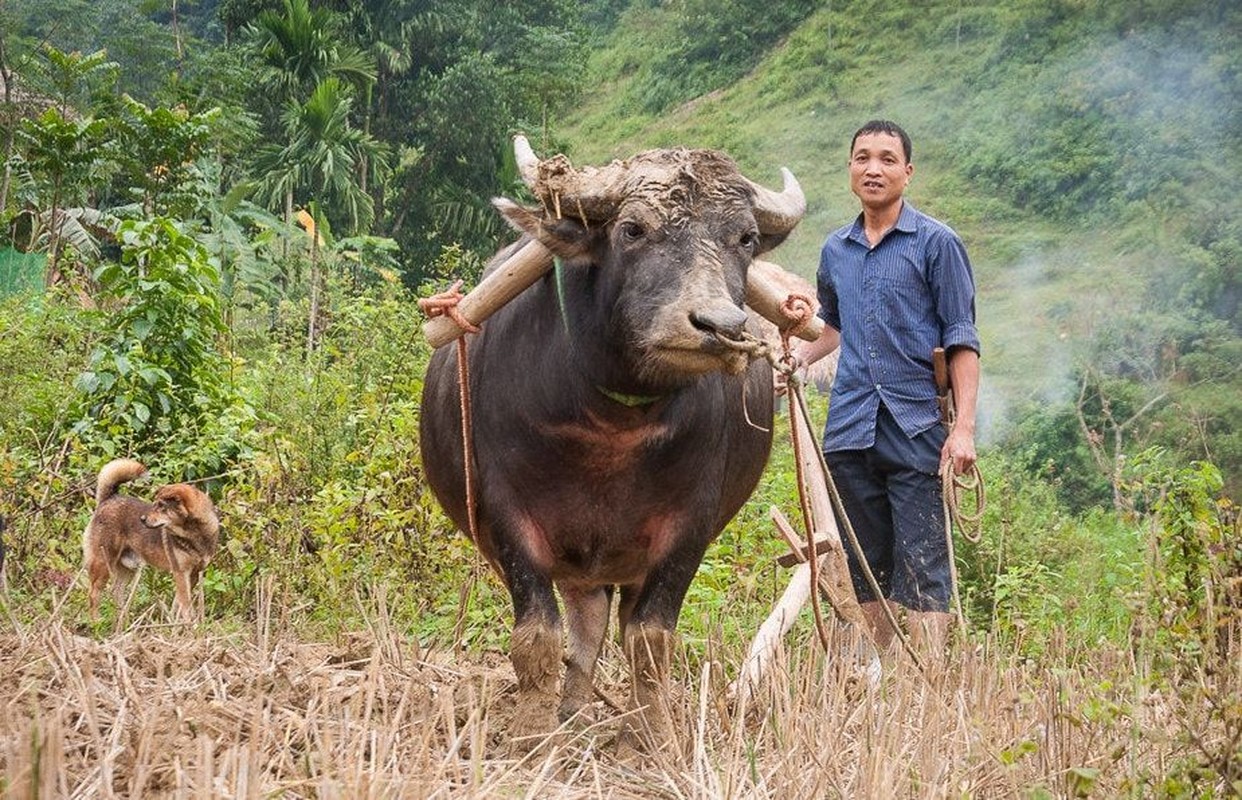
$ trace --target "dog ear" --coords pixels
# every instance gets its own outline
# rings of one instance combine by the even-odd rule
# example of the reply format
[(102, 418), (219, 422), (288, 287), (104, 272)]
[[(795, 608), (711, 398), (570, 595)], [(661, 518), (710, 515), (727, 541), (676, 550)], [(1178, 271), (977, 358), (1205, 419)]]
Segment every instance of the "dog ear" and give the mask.
[(185, 506), (181, 494), (172, 487), (164, 487), (159, 490), (154, 498), (154, 502), (159, 504), (171, 511), (176, 510), (185, 513)]

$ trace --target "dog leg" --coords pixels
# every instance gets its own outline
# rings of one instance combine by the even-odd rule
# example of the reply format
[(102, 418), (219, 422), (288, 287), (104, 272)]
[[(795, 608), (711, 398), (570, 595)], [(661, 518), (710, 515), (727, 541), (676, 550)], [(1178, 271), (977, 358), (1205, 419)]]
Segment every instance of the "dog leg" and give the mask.
[(90, 621), (95, 622), (98, 617), (98, 608), (101, 592), (106, 587), (110, 573), (106, 565), (95, 561), (88, 562), (89, 595), (88, 606)]
[(113, 594), (118, 624), (123, 616), (132, 594), (131, 590), (134, 586), (135, 570), (131, 570), (119, 563), (111, 571), (111, 576), (113, 583)]
[(173, 575), (176, 591), (176, 598), (183, 620), (188, 623), (196, 621), (196, 615), (192, 597), (192, 580), (189, 573), (177, 570)]

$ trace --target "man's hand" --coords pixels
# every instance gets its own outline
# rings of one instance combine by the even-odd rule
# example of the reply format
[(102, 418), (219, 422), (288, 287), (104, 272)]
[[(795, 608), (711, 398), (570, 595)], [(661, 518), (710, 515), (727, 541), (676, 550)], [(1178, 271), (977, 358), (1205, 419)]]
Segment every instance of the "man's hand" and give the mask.
[(975, 431), (976, 405), (979, 382), (979, 358), (976, 352), (968, 348), (956, 347), (948, 351), (948, 364), (955, 408), (954, 422), (941, 452), (941, 469), (951, 457), (953, 461), (955, 474), (961, 475), (974, 468), (977, 458), (974, 441)]
[[(790, 356), (792, 360), (793, 369), (804, 383), (807, 379), (809, 366), (839, 347), (840, 335), (837, 330), (826, 325), (819, 338), (813, 342), (798, 341), (791, 349)], [(785, 375), (780, 370), (776, 370), (774, 377), (774, 386), (778, 394), (784, 392), (788, 383)]]
[(940, 460), (940, 469), (943, 474), (946, 463), (952, 460), (955, 475), (963, 475), (972, 469), (977, 460), (973, 433), (961, 425), (955, 424), (950, 431), (942, 448)]

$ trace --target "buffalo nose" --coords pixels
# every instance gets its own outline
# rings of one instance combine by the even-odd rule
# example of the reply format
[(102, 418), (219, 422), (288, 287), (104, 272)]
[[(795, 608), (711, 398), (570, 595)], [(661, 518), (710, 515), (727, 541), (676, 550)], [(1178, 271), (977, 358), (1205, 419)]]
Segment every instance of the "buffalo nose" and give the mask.
[(698, 329), (732, 339), (741, 338), (747, 319), (747, 315), (742, 309), (732, 306), (722, 306), (704, 311), (696, 311), (691, 314), (691, 322)]

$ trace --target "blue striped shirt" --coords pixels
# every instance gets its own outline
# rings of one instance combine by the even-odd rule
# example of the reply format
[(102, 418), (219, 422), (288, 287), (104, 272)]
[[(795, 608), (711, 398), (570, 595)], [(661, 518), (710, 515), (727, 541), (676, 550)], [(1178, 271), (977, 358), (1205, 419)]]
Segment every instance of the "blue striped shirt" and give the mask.
[(906, 199), (896, 224), (873, 249), (867, 241), (861, 216), (830, 235), (822, 248), (817, 278), (821, 317), (841, 333), (841, 350), (823, 442), (825, 452), (872, 447), (879, 404), (883, 401), (907, 436), (913, 437), (939, 423), (932, 363), (932, 348), (963, 346), (979, 352), (980, 344), (975, 319), (973, 274), (963, 243), (952, 229), (915, 208)]

